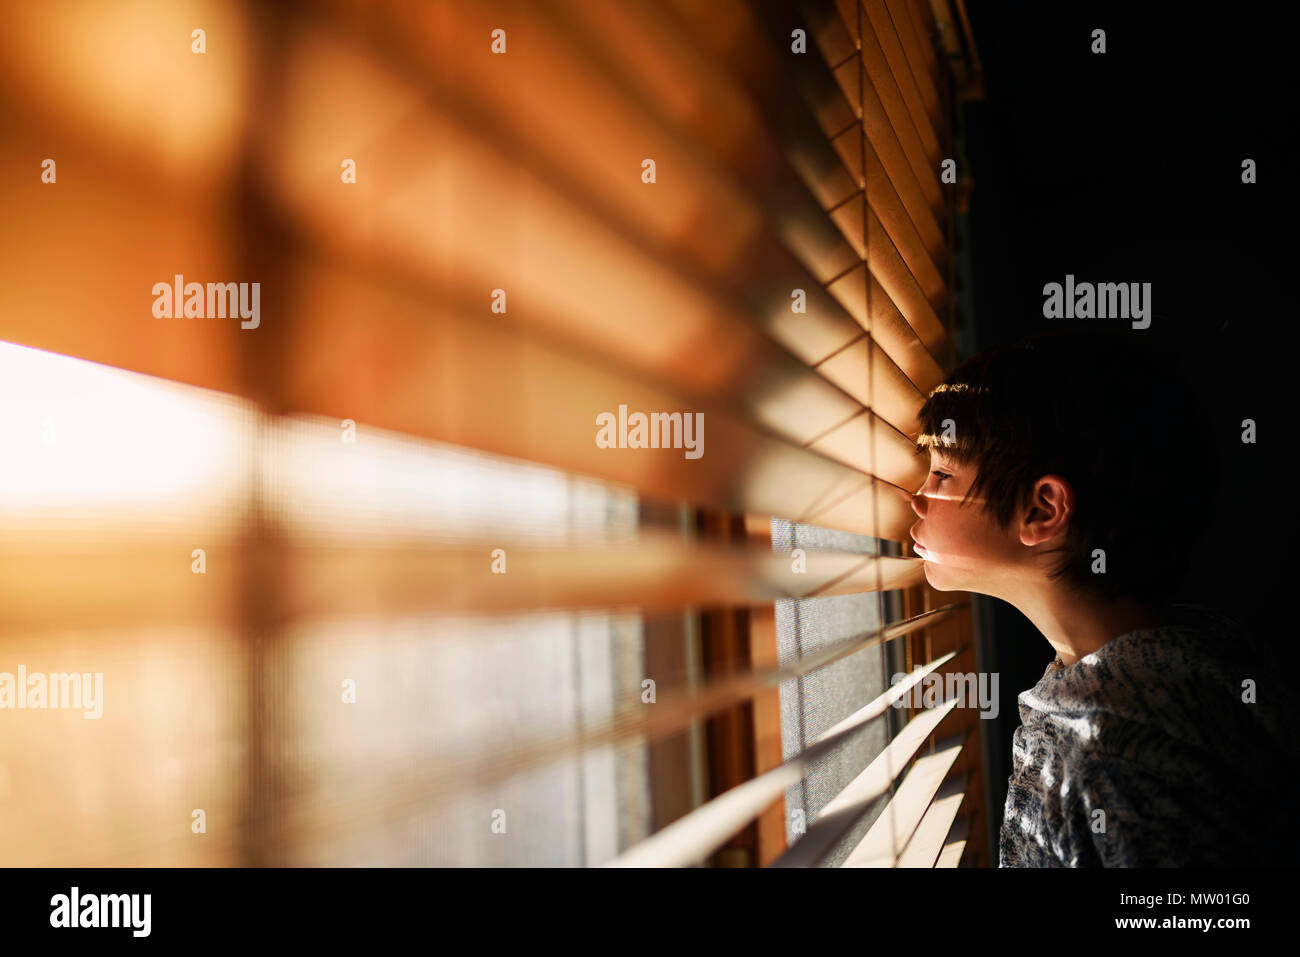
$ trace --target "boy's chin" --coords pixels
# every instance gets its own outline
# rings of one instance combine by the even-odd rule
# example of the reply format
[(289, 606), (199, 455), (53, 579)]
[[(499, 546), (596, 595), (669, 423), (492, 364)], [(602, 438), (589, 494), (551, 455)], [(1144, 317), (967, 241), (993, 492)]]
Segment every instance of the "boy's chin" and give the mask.
[(977, 575), (971, 575), (969, 570), (927, 561), (924, 566), (925, 577), (931, 588), (941, 592), (960, 592), (998, 597), (987, 589), (987, 579)]
[(954, 580), (953, 570), (935, 562), (927, 561), (924, 565), (925, 577), (931, 588), (938, 591), (955, 591), (960, 590), (965, 591), (974, 590), (968, 586)]

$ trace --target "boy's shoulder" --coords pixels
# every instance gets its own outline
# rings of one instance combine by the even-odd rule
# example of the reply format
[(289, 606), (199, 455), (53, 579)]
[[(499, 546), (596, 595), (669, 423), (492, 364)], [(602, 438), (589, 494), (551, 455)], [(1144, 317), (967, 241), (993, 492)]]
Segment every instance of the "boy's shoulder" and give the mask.
[(1276, 664), (1266, 647), (1238, 621), (1204, 606), (1176, 605), (1164, 625), (1123, 634), (1065, 669), (1049, 669), (1037, 685), (1022, 697), (1022, 718), (1053, 725), (1082, 758), (1152, 764), (1152, 755), (1184, 760), (1195, 754), (1209, 754), (1229, 763), (1255, 745), (1276, 741), (1290, 745), (1289, 710), (1271, 693), (1262, 702), (1255, 691), (1266, 675), (1277, 685)]
[[(1064, 863), (1082, 858), (1084, 843), (1094, 845), (1104, 864), (1129, 866), (1221, 863), (1216, 849), (1225, 841), (1235, 846), (1254, 847), (1247, 823), (1268, 820), (1275, 812), (1261, 796), (1271, 793), (1266, 777), (1280, 746), (1288, 746), (1284, 721), (1290, 710), (1275, 700), (1276, 677), (1261, 698), (1252, 694), (1253, 683), (1272, 666), (1240, 622), (1202, 606), (1181, 606), (1161, 626), (1123, 635), (1065, 669), (1048, 669), (1040, 683), (1020, 696), (1023, 725), (1015, 734), (1017, 768), (1007, 800), (1015, 821), (1041, 822), (1028, 828), (1035, 833), (1078, 835), (1052, 851)], [(1035, 847), (1019, 848), (1013, 839), (1008, 854), (1034, 853)], [(1106, 832), (1094, 834), (1099, 811), (1104, 814)]]

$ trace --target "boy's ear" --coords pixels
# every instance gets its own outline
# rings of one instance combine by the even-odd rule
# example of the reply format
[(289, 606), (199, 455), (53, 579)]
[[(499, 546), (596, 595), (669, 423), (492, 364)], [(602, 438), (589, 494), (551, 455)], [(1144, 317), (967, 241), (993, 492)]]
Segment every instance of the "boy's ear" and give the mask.
[(1020, 522), (1020, 538), (1023, 545), (1032, 546), (1045, 543), (1064, 535), (1075, 508), (1075, 493), (1069, 482), (1059, 475), (1049, 474), (1038, 479), (1031, 490), (1028, 504)]

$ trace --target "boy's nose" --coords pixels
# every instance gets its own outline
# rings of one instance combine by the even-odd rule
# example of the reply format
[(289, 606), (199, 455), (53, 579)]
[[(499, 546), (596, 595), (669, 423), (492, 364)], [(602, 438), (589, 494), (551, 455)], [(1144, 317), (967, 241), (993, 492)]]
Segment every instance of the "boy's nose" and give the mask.
[(924, 518), (927, 505), (925, 497), (919, 490), (911, 496), (911, 504), (914, 511), (919, 517)]

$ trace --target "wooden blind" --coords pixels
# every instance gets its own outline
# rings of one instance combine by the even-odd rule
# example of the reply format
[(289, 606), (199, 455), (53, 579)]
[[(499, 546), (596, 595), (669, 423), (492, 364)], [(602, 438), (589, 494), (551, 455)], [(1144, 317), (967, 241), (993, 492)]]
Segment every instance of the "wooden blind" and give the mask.
[[(337, 0), (320, 4), (202, 4), (183, 13), (117, 5), (10, 5), (0, 16), (5, 105), (0, 338), (9, 343), (204, 390), (272, 437), (287, 422), (351, 422), (363, 432), (441, 443), (549, 468), (651, 501), (809, 523), (905, 544), (926, 465), (914, 452), (917, 410), (953, 360), (952, 195), (939, 170), (950, 153), (952, 60), (977, 64), (947, 2), (911, 0), (653, 2), (450, 0), (413, 4)], [(927, 633), (940, 619), (969, 622), (964, 604), (931, 602), (917, 558), (811, 553), (804, 569), (759, 544), (706, 542), (642, 529), (610, 540), (533, 543), (518, 531), (467, 543), (399, 514), (368, 537), (325, 523), (279, 523), (270, 507), (309, 500), (340, 462), (326, 456), (299, 470), (257, 471), (247, 487), (216, 483), (240, 516), (210, 556), (229, 555), (219, 591), (172, 576), (176, 551), (194, 545), (191, 528), (132, 529), (130, 514), (111, 504), (98, 514), (116, 532), (93, 535), (18, 496), (6, 504), (0, 562), (0, 633), (15, 640), (74, 627), (223, 622), (251, 644), (247, 703), (254, 779), (266, 771), (279, 729), (268, 669), (279, 636), (301, 621), (341, 616), (589, 609), (767, 608), (778, 599), (909, 588), (910, 616), (835, 653), (905, 639), (926, 669), (949, 667), (970, 650), (968, 628), (930, 658)], [(937, 732), (953, 733), (948, 710), (919, 714), (842, 799), (847, 809), (889, 793), (914, 842), (868, 837), (853, 863), (956, 863), (947, 834), (963, 832), (972, 735), (960, 734), (906, 770)], [(421, 771), (403, 786), (424, 801), (622, 739), (669, 734), (801, 672), (756, 666), (645, 710), (633, 701), (584, 733), (457, 757)], [(808, 753), (701, 807), (617, 862), (680, 864), (700, 859), (775, 800)], [(259, 282), (261, 312), (253, 329), (233, 317), (157, 316), (155, 284)], [(598, 417), (622, 411), (702, 416), (701, 455), (676, 448), (601, 447)], [(262, 863), (254, 844), (280, 839), (275, 801), (248, 818), (242, 862)], [(813, 864), (834, 830), (828, 816), (780, 861)], [(57, 473), (29, 463), (5, 489), (34, 487)], [(198, 438), (194, 468), (216, 469), (217, 439)], [(491, 574), (487, 544), (509, 556), (509, 575)], [(27, 407), (17, 413), (33, 436), (45, 414)], [(380, 784), (349, 799), (392, 804)], [(885, 713), (874, 701), (844, 735)]]

